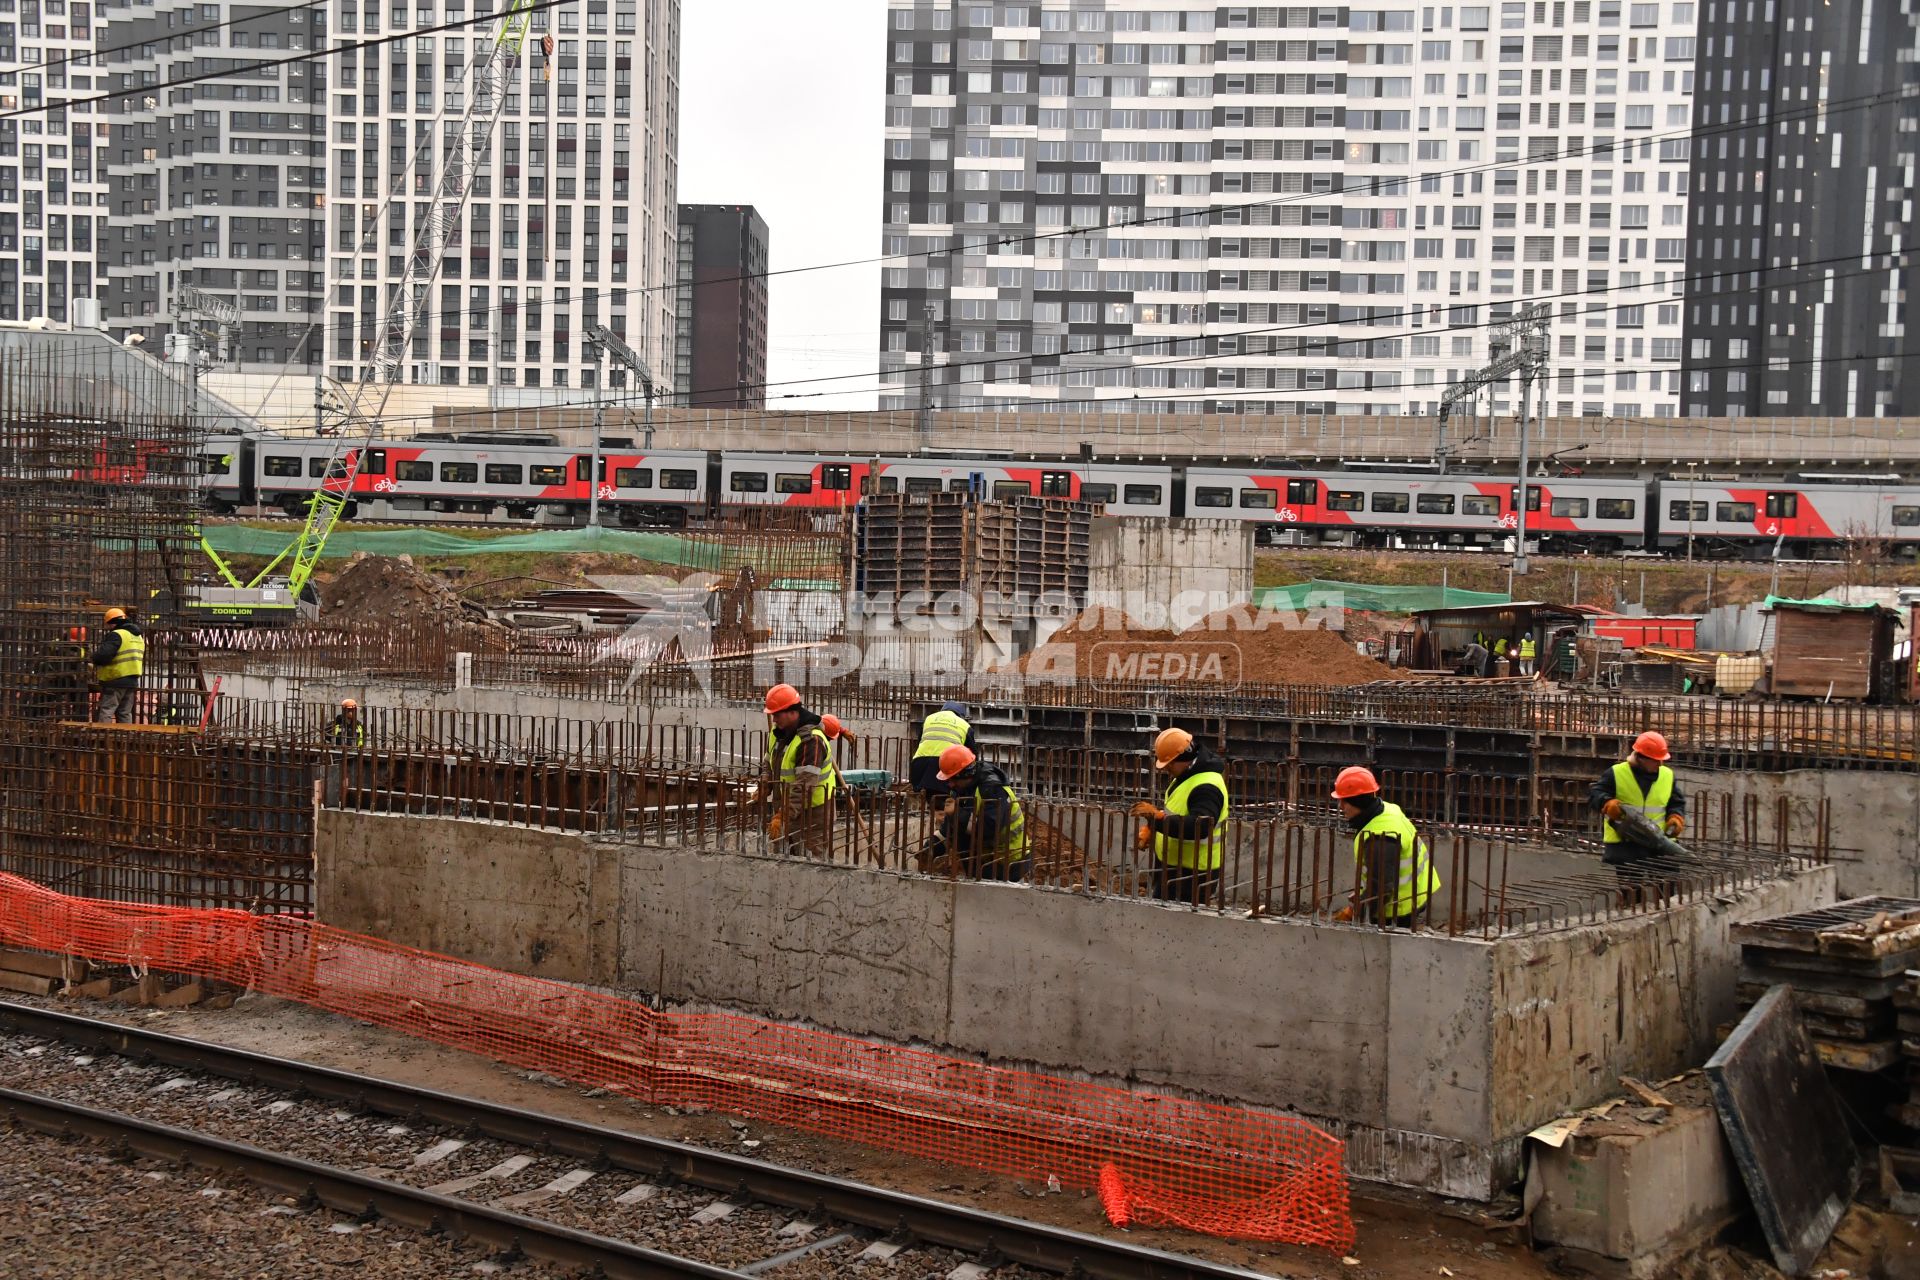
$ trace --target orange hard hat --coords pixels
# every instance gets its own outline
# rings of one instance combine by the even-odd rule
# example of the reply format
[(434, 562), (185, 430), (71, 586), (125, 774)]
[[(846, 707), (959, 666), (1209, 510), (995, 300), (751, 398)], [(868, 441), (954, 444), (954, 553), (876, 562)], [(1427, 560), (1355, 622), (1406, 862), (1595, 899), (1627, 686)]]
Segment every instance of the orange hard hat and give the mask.
[(824, 714), (821, 718), (821, 728), (824, 734), (830, 739), (837, 738), (843, 733), (843, 726), (836, 716), (831, 714)]
[(1634, 753), (1656, 761), (1666, 761), (1669, 757), (1669, 750), (1667, 742), (1663, 735), (1655, 731), (1642, 732), (1635, 740), (1632, 749)]
[(104, 622), (110, 624), (116, 621), (124, 620), (127, 616), (123, 608), (115, 607), (111, 607), (106, 610), (104, 614)]
[(962, 745), (954, 745), (946, 748), (939, 757), (938, 780), (947, 781), (971, 768), (976, 762), (977, 757), (974, 751)]
[(1193, 749), (1193, 737), (1188, 731), (1178, 728), (1168, 728), (1159, 733), (1154, 741), (1155, 768), (1164, 770), (1173, 762)]
[(1377, 793), (1380, 789), (1377, 779), (1370, 769), (1359, 766), (1351, 766), (1344, 769), (1338, 774), (1332, 794), (1335, 799), (1351, 799), (1359, 796)]
[(798, 706), (801, 702), (801, 695), (791, 684), (778, 684), (769, 689), (765, 697), (765, 710), (769, 715)]
[(343, 710), (356, 710), (358, 705), (356, 700), (350, 697), (342, 699), (340, 705)]

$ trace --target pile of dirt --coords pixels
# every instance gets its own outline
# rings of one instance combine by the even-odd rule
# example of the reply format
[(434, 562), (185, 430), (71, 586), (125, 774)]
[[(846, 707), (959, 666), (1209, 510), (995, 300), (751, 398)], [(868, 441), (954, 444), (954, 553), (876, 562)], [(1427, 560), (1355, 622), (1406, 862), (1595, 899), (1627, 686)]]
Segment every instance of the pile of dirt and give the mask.
[(323, 620), (354, 625), (408, 625), (452, 632), (501, 633), (505, 629), (488, 619), (483, 609), (466, 603), (443, 582), (415, 566), (410, 556), (388, 557), (356, 552), (341, 570), (319, 587)]
[(1134, 653), (1160, 649), (1177, 638), (1172, 630), (1147, 627), (1118, 610), (1098, 607), (1085, 611), (1055, 633), (1045, 643), (1014, 663), (1010, 669), (1026, 674), (1064, 677), (1070, 673), (1084, 679), (1106, 678), (1110, 660)]
[(1396, 678), (1397, 673), (1388, 666), (1358, 652), (1353, 642), (1342, 633), (1323, 629), (1304, 629), (1292, 624), (1299, 616), (1290, 612), (1260, 610), (1244, 604), (1215, 612), (1179, 634), (1180, 643), (1210, 641), (1234, 645), (1238, 655), (1242, 684), (1349, 686)]

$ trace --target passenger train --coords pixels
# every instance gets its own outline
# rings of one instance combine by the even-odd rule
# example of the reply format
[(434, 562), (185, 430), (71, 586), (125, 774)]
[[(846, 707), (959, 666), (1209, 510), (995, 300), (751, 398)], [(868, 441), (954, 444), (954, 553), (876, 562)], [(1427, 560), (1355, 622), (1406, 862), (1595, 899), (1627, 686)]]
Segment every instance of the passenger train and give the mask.
[[(628, 526), (672, 527), (730, 512), (773, 506), (827, 511), (856, 505), (866, 492), (973, 492), (989, 498), (1033, 496), (1100, 503), (1109, 514), (1137, 517), (1194, 517), (1252, 522), (1261, 544), (1433, 548), (1510, 546), (1517, 524), (1517, 486), (1507, 477), (1416, 468), (1228, 467), (1063, 460), (1021, 463), (995, 458), (636, 449), (629, 439), (607, 440), (596, 479), (604, 518)], [(1906, 555), (1920, 553), (1920, 486), (1892, 476), (1808, 476), (1781, 481), (1544, 477), (1528, 484), (1527, 529), (1543, 553), (1644, 551), (1736, 557), (1820, 557), (1851, 541), (1882, 540)], [(472, 434), (383, 442), (368, 449), (353, 483), (348, 515), (402, 520), (436, 512), (572, 524), (584, 519), (591, 494), (589, 452), (542, 437)], [(209, 440), (203, 459), (209, 508), (224, 514), (260, 504), (298, 515), (323, 477), (336, 446), (327, 440), (229, 436)]]

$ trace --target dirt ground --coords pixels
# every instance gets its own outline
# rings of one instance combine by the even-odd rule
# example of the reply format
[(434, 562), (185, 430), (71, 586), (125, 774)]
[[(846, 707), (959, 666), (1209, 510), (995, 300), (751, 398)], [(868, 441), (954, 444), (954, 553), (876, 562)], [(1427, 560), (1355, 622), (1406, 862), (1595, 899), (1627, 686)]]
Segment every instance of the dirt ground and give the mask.
[(245, 996), (229, 1010), (140, 1010), (98, 1002), (10, 998), (94, 1017), (545, 1112), (566, 1118), (736, 1152), (1087, 1233), (1108, 1235), (1297, 1280), (1410, 1280), (1452, 1276), (1464, 1280), (1535, 1280), (1557, 1274), (1509, 1228), (1485, 1225), (1468, 1205), (1451, 1214), (1404, 1195), (1355, 1186), (1353, 1208), (1359, 1239), (1350, 1261), (1317, 1250), (1241, 1244), (1167, 1230), (1117, 1231), (1107, 1223), (1092, 1192), (1047, 1193), (1043, 1188), (757, 1124), (740, 1132), (724, 1116), (676, 1114), (610, 1096), (591, 1097), (585, 1091), (481, 1058), (268, 997)]

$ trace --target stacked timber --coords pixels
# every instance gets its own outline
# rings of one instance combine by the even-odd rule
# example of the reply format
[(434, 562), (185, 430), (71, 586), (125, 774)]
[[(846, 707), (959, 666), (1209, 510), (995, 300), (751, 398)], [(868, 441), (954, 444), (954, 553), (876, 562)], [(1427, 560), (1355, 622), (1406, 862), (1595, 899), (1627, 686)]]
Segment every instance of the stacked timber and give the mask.
[(1909, 1129), (1920, 1131), (1920, 970), (1908, 970), (1893, 996), (1902, 1055), (1905, 1061), (1907, 1100), (1894, 1108), (1895, 1118)]
[[(1742, 946), (1738, 994), (1743, 1012), (1775, 985), (1791, 985), (1805, 1027), (1823, 1064), (1833, 1068), (1868, 1073), (1889, 1071), (1903, 1060), (1901, 1019), (1920, 1020), (1920, 1006), (1905, 1014), (1896, 1007), (1896, 997), (1914, 990), (1907, 971), (1920, 965), (1920, 900), (1871, 896), (1842, 902), (1826, 908), (1732, 926), (1731, 937)], [(1906, 1034), (1920, 1038), (1920, 1029)]]

